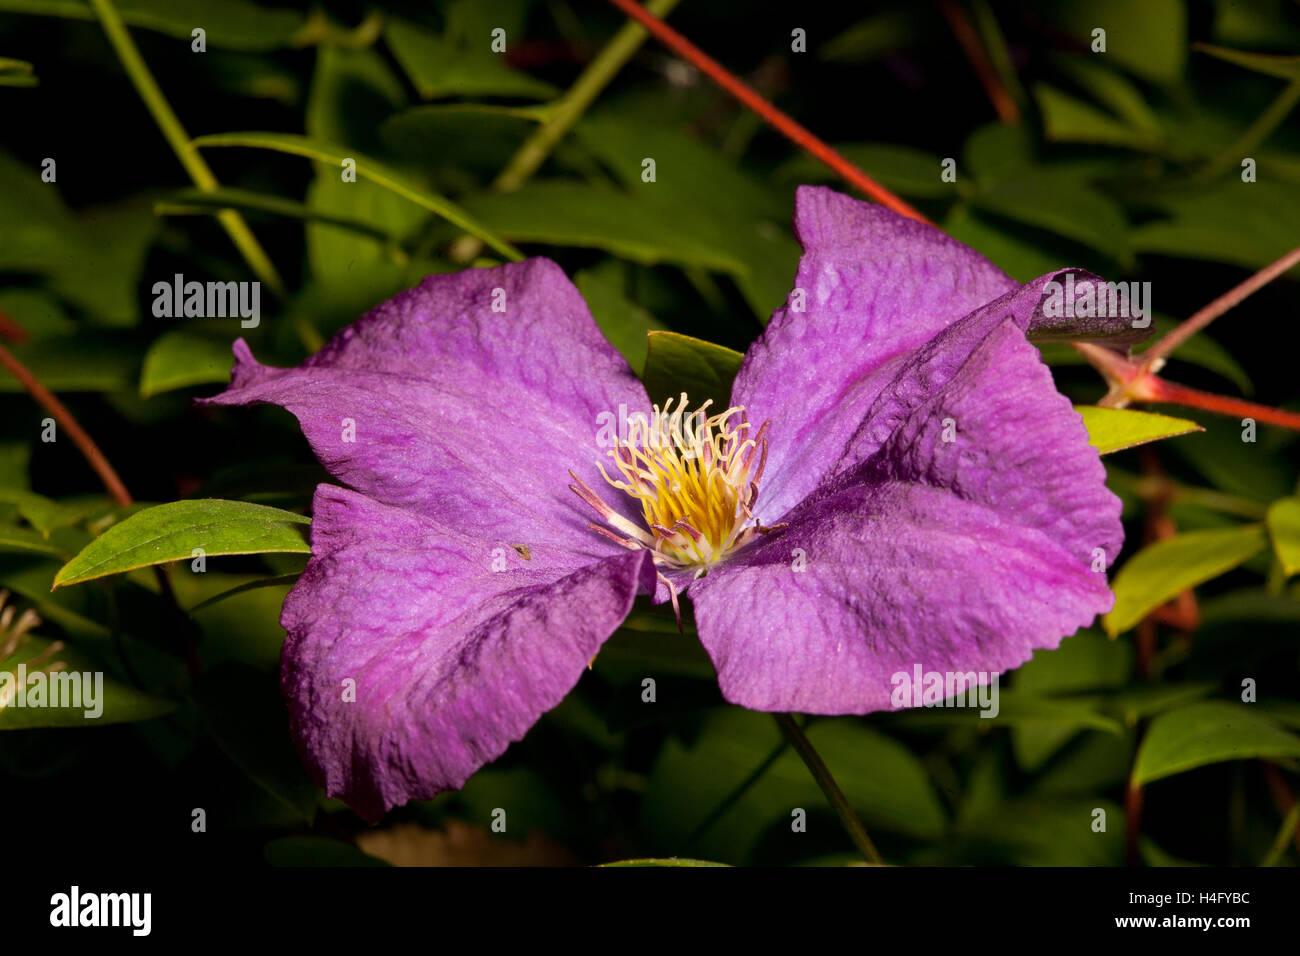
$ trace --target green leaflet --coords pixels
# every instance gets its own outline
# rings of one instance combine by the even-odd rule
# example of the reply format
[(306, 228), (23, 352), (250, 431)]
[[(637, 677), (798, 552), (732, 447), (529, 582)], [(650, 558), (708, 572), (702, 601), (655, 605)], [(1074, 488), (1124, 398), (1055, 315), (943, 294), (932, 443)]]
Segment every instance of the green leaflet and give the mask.
[(1089, 441), (1102, 455), (1166, 438), (1203, 430), (1196, 422), (1157, 414), (1127, 409), (1115, 409), (1092, 406), (1074, 406), (1082, 416), (1089, 435)]
[(1132, 783), (1140, 785), (1216, 762), (1262, 757), (1300, 757), (1300, 737), (1287, 731), (1252, 705), (1222, 701), (1204, 701), (1166, 712), (1155, 718), (1138, 752), (1132, 775)]
[(114, 525), (88, 545), (59, 571), (54, 580), (55, 588), (144, 567), (193, 557), (196, 549), (206, 556), (276, 552), (310, 552), (299, 527), (310, 523), (305, 516), (249, 502), (199, 499), (173, 502), (148, 508)]
[(1155, 543), (1139, 552), (1122, 566), (1112, 583), (1116, 598), (1114, 609), (1101, 619), (1106, 631), (1114, 636), (1137, 624), (1147, 613), (1185, 590), (1232, 570), (1265, 548), (1268, 543), (1263, 527), (1255, 524), (1222, 529), (1187, 532)]

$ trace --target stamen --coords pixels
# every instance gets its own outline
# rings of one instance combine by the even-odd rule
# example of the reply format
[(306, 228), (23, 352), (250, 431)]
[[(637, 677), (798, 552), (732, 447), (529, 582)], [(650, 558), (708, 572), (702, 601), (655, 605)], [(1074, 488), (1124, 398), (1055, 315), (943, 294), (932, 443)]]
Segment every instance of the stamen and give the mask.
[(611, 470), (598, 461), (597, 466), (608, 484), (639, 501), (645, 528), (638, 527), (601, 500), (574, 472), (572, 490), (597, 512), (602, 521), (623, 535), (594, 528), (624, 547), (646, 547), (654, 552), (657, 565), (681, 569), (694, 569), (697, 576), (760, 533), (753, 511), (767, 454), (766, 423), (753, 436), (742, 406), (709, 415), (711, 399), (691, 413), (686, 394), (654, 407), (650, 421), (639, 415), (630, 420), (627, 437), (607, 453)]

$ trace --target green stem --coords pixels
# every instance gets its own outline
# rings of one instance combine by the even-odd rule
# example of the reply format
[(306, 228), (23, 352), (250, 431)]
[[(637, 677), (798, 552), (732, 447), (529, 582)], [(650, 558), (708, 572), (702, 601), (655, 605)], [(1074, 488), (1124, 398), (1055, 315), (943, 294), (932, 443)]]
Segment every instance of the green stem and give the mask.
[[(186, 172), (199, 190), (215, 191), (220, 184), (193, 144), (145, 63), (111, 0), (89, 0), (103, 27), (108, 39), (135, 88)], [(240, 214), (233, 210), (222, 210), (216, 216), (256, 276), (275, 293), (283, 296), (284, 286), (273, 264)]]
[(771, 767), (785, 752), (790, 743), (786, 740), (782, 740), (757, 767), (720, 802), (689, 836), (685, 842), (685, 848), (688, 852), (735, 804)]
[[(492, 189), (499, 192), (515, 191), (524, 185), (581, 117), (586, 110), (647, 38), (646, 29), (629, 20), (614, 36), (563, 95), (546, 108), (546, 118), (519, 148), (492, 184)], [(471, 236), (462, 236), (451, 248), (451, 256), (455, 261), (469, 262), (482, 253), (484, 242)], [(651, 0), (645, 7), (662, 18), (678, 4), (681, 0)]]
[(1195, 178), (1199, 183), (1213, 178), (1228, 168), (1238, 164), (1268, 138), (1285, 119), (1300, 100), (1300, 78), (1290, 83), (1244, 133), (1221, 154), (1209, 163)]
[(851, 806), (818, 753), (791, 714), (773, 714), (776, 722), (801, 758), (820, 787), (850, 838), (868, 862), (883, 866), (883, 860)]
[[(548, 117), (534, 133), (525, 141), (492, 185), (496, 191), (509, 192), (520, 188), (541, 165), (560, 141), (572, 128), (586, 110), (647, 38), (646, 29), (629, 21), (615, 35), (583, 72), (568, 91), (551, 106)], [(647, 10), (662, 18), (678, 4), (681, 0), (652, 0), (645, 5)]]
[(1028, 104), (1028, 98), (1020, 82), (1003, 35), (996, 18), (987, 0), (976, 0), (972, 5), (973, 20), (984, 44), (990, 60), (1002, 83), (1013, 100), (1020, 108)]
[(1266, 856), (1260, 864), (1261, 867), (1271, 867), (1279, 864), (1300, 822), (1300, 801), (1297, 801), (1286, 815)]

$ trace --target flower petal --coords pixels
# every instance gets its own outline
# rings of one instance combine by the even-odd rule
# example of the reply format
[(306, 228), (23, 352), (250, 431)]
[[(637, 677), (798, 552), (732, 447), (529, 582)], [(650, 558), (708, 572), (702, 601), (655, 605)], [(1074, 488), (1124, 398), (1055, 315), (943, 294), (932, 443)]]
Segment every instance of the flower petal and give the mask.
[(1077, 281), (1073, 298), (1079, 300), (1098, 277), (1078, 269), (1062, 269), (1022, 287), (977, 252), (929, 226), (821, 187), (801, 187), (796, 198), (795, 229), (804, 250), (791, 298), (750, 349), (733, 385), (732, 404), (745, 406), (752, 422), (770, 421), (768, 462), (756, 512), (765, 523), (774, 523), (817, 485), (862, 421), (862, 413), (915, 351), (956, 320), (997, 301), (1037, 337), (1118, 340), (1140, 338), (1128, 319), (1048, 318), (1041, 307), (1045, 283), (1072, 274)]
[(945, 672), (1002, 672), (1024, 663), (1036, 648), (1051, 648), (1114, 603), (1103, 576), (1092, 572), (1044, 534), (992, 508), (926, 485), (895, 483), (851, 486), (791, 513), (791, 524), (744, 554), (744, 560), (718, 566), (690, 588), (700, 637), (716, 668), (724, 697), (749, 709), (827, 714), (859, 714), (890, 708), (891, 676), (920, 664), (925, 670)]
[(329, 795), (342, 797), (362, 816), (374, 821), (391, 807), (462, 786), (470, 775), (523, 736), (543, 713), (557, 705), (574, 685), (605, 639), (621, 624), (638, 592), (649, 593), (656, 585), (649, 552), (623, 552), (599, 562), (566, 569), (535, 570), (516, 554), (493, 554), (494, 548), (413, 512), (388, 506), (346, 489), (321, 484), (315, 496), (311, 562), (285, 602), (281, 623), (289, 634), (283, 652), (282, 687), (289, 704), (292, 730), (304, 760)]
[[(381, 304), (294, 370), (258, 365), (241, 339), (230, 389), (208, 401), (216, 404), (275, 403), (294, 413), (320, 462), (339, 480), (385, 503), (409, 508), (471, 534), (538, 549), (572, 550), (593, 556), (609, 552), (586, 526), (594, 517), (569, 489), (571, 467), (593, 488), (604, 485), (594, 463), (604, 455), (596, 441), (604, 423), (615, 424), (621, 411), (644, 412), (650, 407), (644, 387), (600, 333), (580, 295), (555, 263), (537, 258), (522, 263), (427, 277), (419, 286)], [(610, 504), (628, 508), (619, 495)]]
[(1082, 418), (1055, 388), (1052, 375), (1035, 348), (1026, 341), (1015, 317), (1001, 318), (1001, 308), (990, 308), (954, 324), (923, 349), (918, 350), (877, 399), (839, 461), (827, 471), (827, 487), (847, 478), (853, 483), (901, 480), (945, 488), (957, 497), (985, 504), (1029, 527), (1040, 529), (1078, 560), (1091, 565), (1099, 547), (1107, 567), (1122, 547), (1121, 502), (1105, 485), (1106, 473), (1098, 452), (1090, 445)]
[[(1105, 474), (1078, 415), (1054, 388), (1049, 372), (1014, 320), (995, 310), (965, 318), (917, 353), (878, 400), (836, 473), (786, 517), (789, 526), (711, 572), (691, 588), (699, 634), (714, 660), (726, 698), (752, 709), (857, 714), (889, 707), (890, 676), (920, 663), (926, 671), (1003, 671), (1025, 662), (1036, 647), (1053, 647), (1114, 602), (1102, 572), (1121, 545), (1120, 501), (1104, 487)], [(807, 570), (795, 571), (798, 548)]]

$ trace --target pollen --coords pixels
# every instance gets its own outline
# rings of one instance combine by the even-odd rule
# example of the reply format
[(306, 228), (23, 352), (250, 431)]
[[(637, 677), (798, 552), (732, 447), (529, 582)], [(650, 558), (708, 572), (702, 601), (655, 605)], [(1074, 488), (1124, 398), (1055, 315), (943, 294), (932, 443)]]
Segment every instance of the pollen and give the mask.
[(641, 508), (643, 527), (613, 510), (576, 476), (573, 490), (597, 511), (608, 527), (589, 526), (627, 548), (653, 550), (657, 565), (695, 571), (696, 577), (767, 529), (760, 526), (752, 514), (766, 457), (766, 424), (754, 432), (741, 405), (710, 415), (711, 399), (692, 412), (684, 392), (674, 409), (671, 398), (662, 408), (656, 405), (649, 420), (643, 415), (631, 417), (626, 432), (598, 466), (607, 484), (636, 500)]

